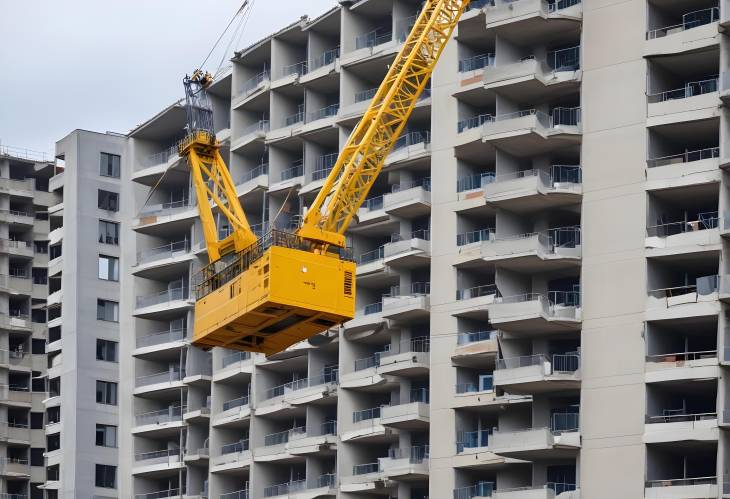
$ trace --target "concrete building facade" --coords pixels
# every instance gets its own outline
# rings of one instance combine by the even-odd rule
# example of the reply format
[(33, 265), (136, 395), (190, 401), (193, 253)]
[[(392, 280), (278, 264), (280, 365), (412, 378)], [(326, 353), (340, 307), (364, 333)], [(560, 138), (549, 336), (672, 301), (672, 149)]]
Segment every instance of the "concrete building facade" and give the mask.
[[(185, 113), (179, 104), (168, 107), (127, 135), (122, 171), (121, 315), (125, 330), (120, 349), (120, 432), (119, 467), (118, 496), (142, 499), (168, 497), (232, 499), (298, 497), (499, 498), (719, 498), (725, 494), (728, 470), (725, 302), (730, 293), (724, 255), (727, 205), (727, 72), (726, 6), (705, 1), (472, 1), (410, 121), (347, 235), (357, 261), (357, 316), (342, 327), (268, 358), (220, 349), (205, 352), (191, 346), (195, 272), (208, 262), (188, 170), (177, 154), (177, 141), (184, 135)], [(413, 0), (349, 1), (313, 20), (304, 18), (239, 52), (209, 90), (214, 106), (215, 128), (248, 218), (255, 231), (295, 229), (409, 30), (421, 2)]]
[(57, 198), (49, 189), (49, 180), (55, 173), (55, 162), (41, 154), (0, 145), (0, 455), (0, 497), (14, 499), (43, 497), (42, 487), (45, 480), (44, 455), (46, 444), (44, 410), (43, 402), (46, 397), (45, 375), (47, 370), (46, 344), (48, 336), (47, 322), (49, 241), (50, 237), (49, 209), (57, 203)]

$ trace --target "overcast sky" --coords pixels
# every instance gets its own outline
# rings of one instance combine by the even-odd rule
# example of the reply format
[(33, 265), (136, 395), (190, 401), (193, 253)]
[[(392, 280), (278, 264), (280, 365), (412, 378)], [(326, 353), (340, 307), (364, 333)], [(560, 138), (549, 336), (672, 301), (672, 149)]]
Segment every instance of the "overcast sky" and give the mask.
[[(183, 95), (181, 78), (201, 63), (219, 35), (241, 4), (243, 0), (0, 0), (0, 65), (3, 75), (0, 87), (0, 144), (52, 152), (55, 142), (77, 127), (97, 131), (126, 132)], [(240, 49), (305, 15), (315, 17), (337, 4), (336, 0), (254, 0), (253, 10), (240, 43), (235, 49)], [(206, 66), (213, 73), (224, 54), (220, 47)]]

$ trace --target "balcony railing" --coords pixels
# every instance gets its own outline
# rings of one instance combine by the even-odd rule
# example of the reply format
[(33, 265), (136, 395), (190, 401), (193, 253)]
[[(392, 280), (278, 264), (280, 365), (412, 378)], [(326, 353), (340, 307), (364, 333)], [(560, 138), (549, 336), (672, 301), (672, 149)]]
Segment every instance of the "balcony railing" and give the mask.
[(464, 232), (466, 233), (457, 234), (457, 246), (463, 246), (479, 242), (486, 241), (490, 240), (494, 238), (495, 228), (485, 228), (479, 230)]
[(375, 407), (372, 408), (356, 411), (353, 412), (353, 423), (358, 423), (363, 421), (367, 421), (381, 418), (381, 412), (382, 407)]
[(265, 82), (270, 80), (270, 76), (268, 70), (265, 70), (251, 78), (242, 84), (241, 89), (239, 93), (240, 96), (247, 96), (254, 92), (257, 88)]
[(458, 122), (457, 125), (457, 132), (461, 133), (467, 130), (479, 127), (486, 123), (490, 123), (495, 121), (495, 116), (491, 114), (486, 113), (467, 118)]
[(171, 457), (175, 457), (179, 459), (181, 455), (181, 448), (174, 448), (172, 449), (167, 449), (155, 451), (140, 453), (135, 454), (135, 461), (139, 462), (144, 461), (166, 459)]
[(183, 493), (180, 489), (174, 488), (170, 488), (170, 489), (147, 493), (135, 494), (135, 499), (153, 499), (176, 498), (182, 498)]
[(669, 362), (669, 363), (693, 361), (695, 360), (713, 358), (717, 358), (718, 354), (717, 350), (708, 350), (704, 351), (682, 352), (676, 353), (660, 354), (646, 355), (646, 362), (658, 363)]
[(308, 71), (308, 65), (307, 61), (301, 61), (296, 63), (284, 66), (281, 71), (280, 75), (283, 77), (296, 74), (297, 75), (305, 75)]
[(429, 459), (430, 455), (430, 449), (429, 445), (418, 445), (405, 448), (391, 448), (388, 452), (388, 458), (400, 460), (403, 459), (408, 459), (410, 464), (420, 464)]
[(477, 189), (481, 189), (486, 185), (495, 181), (495, 174), (491, 171), (486, 173), (476, 174), (463, 177), (457, 180), (457, 192), (463, 192)]
[(576, 353), (568, 353), (564, 354), (555, 354), (550, 358), (544, 354), (538, 354), (501, 359), (497, 359), (496, 370), (511, 369), (515, 369), (539, 365), (549, 365), (551, 370), (548, 374), (561, 373), (571, 373), (577, 371), (580, 367), (580, 354)]
[(383, 305), (382, 302), (375, 302), (377, 303), (372, 303), (367, 305), (363, 307), (363, 315), (367, 315), (374, 314), (382, 312)]
[(548, 0), (548, 12), (552, 13), (581, 3), (581, 0)]
[(353, 467), (353, 475), (362, 475), (374, 473), (378, 473), (381, 470), (379, 462), (372, 463), (368, 463), (355, 465)]
[(280, 177), (281, 181), (284, 181), (303, 176), (303, 160), (298, 160), (293, 162), (291, 167), (282, 171), (281, 172)]
[(299, 491), (306, 490), (307, 488), (307, 480), (297, 480), (270, 486), (264, 488), (264, 497), (273, 497), (285, 495)]
[(142, 308), (171, 302), (173, 301), (188, 300), (189, 296), (189, 287), (180, 287), (166, 290), (152, 295), (144, 296), (138, 296), (136, 299), (136, 308)]
[(287, 391), (296, 391), (312, 387), (334, 384), (339, 383), (339, 375), (337, 370), (334, 369), (313, 377), (297, 379), (275, 387), (268, 389), (264, 392), (264, 400), (270, 399), (284, 395)]
[(340, 47), (338, 46), (334, 48), (326, 51), (321, 54), (317, 57), (310, 61), (309, 68), (311, 72), (317, 69), (328, 65), (333, 64), (340, 55)]
[(357, 264), (362, 265), (373, 262), (381, 260), (384, 258), (384, 246), (381, 246), (376, 249), (362, 254), (356, 258)]
[(431, 231), (428, 229), (419, 229), (410, 232), (412, 233), (405, 235), (399, 233), (395, 233), (391, 234), (391, 238), (390, 242), (395, 243), (406, 240), (416, 239), (420, 239), (426, 241), (431, 241)]
[(498, 292), (496, 284), (487, 284), (465, 289), (457, 289), (456, 294), (456, 300), (460, 301), (485, 296), (492, 295), (496, 295)]
[(135, 416), (136, 425), (141, 426), (154, 424), (156, 425), (180, 421), (182, 421), (182, 414), (186, 411), (186, 406), (171, 406), (164, 409), (142, 413)]
[(495, 489), (495, 484), (492, 482), (481, 481), (474, 485), (455, 489), (454, 488), (453, 499), (471, 499), (474, 497), (491, 497)]
[(493, 431), (492, 429), (483, 429), (485, 430), (469, 431), (463, 431), (457, 432), (456, 444), (457, 448), (457, 453), (462, 453), (465, 449), (472, 448), (480, 448), (487, 447), (488, 445), (489, 438)]
[(413, 131), (402, 134), (396, 141), (393, 147), (393, 151), (418, 144), (422, 144), (426, 145), (430, 143), (430, 131)]
[(568, 48), (547, 52), (547, 64), (552, 70), (557, 72), (564, 71), (575, 71), (580, 69), (580, 46)]
[[(144, 206), (140, 211), (140, 216), (158, 215), (162, 216), (189, 209), (192, 205), (188, 198), (184, 198), (179, 200)], [(105, 238), (100, 234), (99, 242), (109, 244), (118, 244), (118, 237), (105, 236), (106, 241), (101, 240)], [(109, 242), (111, 238), (113, 241)]]
[(557, 434), (559, 433), (577, 431), (579, 428), (579, 413), (563, 412), (561, 413), (552, 413), (550, 420), (550, 431)]
[(186, 240), (181, 240), (183, 241), (172, 242), (168, 244), (147, 250), (139, 252), (138, 251), (137, 258), (138, 265), (173, 257), (176, 256), (187, 253), (190, 249), (190, 242)]
[(284, 122), (284, 126), (291, 126), (299, 123), (303, 123), (305, 119), (305, 115), (304, 111), (298, 111), (298, 112), (285, 117)]
[(244, 489), (236, 491), (219, 495), (219, 499), (249, 499), (249, 489)]
[(221, 448), (221, 454), (223, 455), (236, 453), (240, 453), (249, 450), (249, 439), (243, 439), (234, 443), (223, 445)]
[(694, 422), (706, 420), (712, 420), (717, 419), (718, 416), (716, 412), (697, 413), (687, 413), (685, 409), (679, 409), (675, 410), (664, 410), (662, 415), (647, 415), (645, 420), (646, 424), (683, 422)]
[(458, 68), (460, 73), (468, 72), (482, 69), (488, 66), (493, 66), (495, 62), (495, 57), (493, 53), (486, 53), (475, 55), (459, 60)]
[(647, 165), (649, 168), (676, 164), (680, 164), (709, 159), (719, 158), (720, 154), (719, 146), (697, 150), (689, 151), (673, 155), (655, 158), (647, 160)]
[(136, 386), (138, 387), (147, 386), (155, 384), (181, 381), (185, 376), (185, 369), (175, 368), (167, 371), (148, 375), (138, 376), (136, 379)]
[(324, 119), (330, 117), (336, 116), (339, 110), (339, 104), (335, 103), (314, 111), (308, 113), (307, 118), (307, 123), (312, 122), (317, 120)]
[(235, 363), (251, 359), (251, 352), (247, 352), (237, 351), (224, 355), (221, 360), (221, 367), (224, 368)]
[(430, 177), (426, 177), (418, 179), (401, 183), (391, 185), (391, 192), (393, 193), (405, 191), (410, 189), (421, 188), (426, 191), (430, 192), (431, 188), (431, 181)]
[(234, 408), (241, 407), (245, 407), (249, 405), (249, 396), (243, 396), (238, 398), (226, 401), (223, 403), (222, 408), (223, 411), (227, 411)]
[(262, 163), (250, 170), (245, 172), (244, 173), (233, 178), (235, 185), (242, 185), (260, 176), (264, 175), (268, 175), (269, 171), (269, 163)]
[(374, 197), (364, 200), (362, 207), (367, 211), (374, 211), (378, 210), (383, 209), (384, 205), (384, 198), (382, 195)]
[(262, 119), (254, 123), (245, 127), (241, 131), (241, 136), (245, 136), (261, 132), (265, 133), (270, 130), (270, 121), (267, 119)]
[(695, 280), (695, 284), (691, 284), (679, 286), (649, 290), (648, 295), (655, 298), (665, 298), (667, 299), (679, 296), (695, 293), (701, 296), (705, 296), (718, 291), (719, 287), (720, 276), (716, 275), (699, 277)]
[(455, 390), (457, 394), (475, 393), (482, 392), (491, 392), (494, 388), (493, 375), (479, 375), (479, 383), (468, 382), (456, 384)]
[(264, 446), (268, 447), (273, 446), (284, 444), (288, 442), (293, 438), (299, 436), (306, 436), (306, 427), (302, 426), (303, 427), (296, 427), (285, 431), (269, 434), (264, 436)]
[(472, 0), (468, 6), (466, 11), (477, 9), (481, 9), (487, 6), (488, 5), (492, 5), (494, 4), (493, 0)]
[(645, 482), (645, 488), (668, 487), (686, 486), (709, 485), (717, 485), (717, 476), (709, 476), (707, 477), (697, 477), (673, 479), (667, 479), (649, 480)]
[(715, 229), (719, 227), (719, 214), (716, 210), (697, 214), (697, 220), (688, 221), (672, 222), (647, 227), (647, 236), (652, 237), (666, 237), (683, 233), (700, 231), (702, 230)]
[(377, 93), (378, 87), (373, 88), (358, 92), (355, 93), (355, 103), (357, 103), (371, 100), (375, 95)]
[(471, 332), (460, 333), (457, 337), (457, 345), (464, 345), (484, 341), (496, 339), (498, 336), (498, 331), (494, 330), (485, 331)]
[(659, 38), (704, 25), (719, 21), (719, 7), (712, 7), (687, 13), (683, 15), (683, 23), (651, 30), (647, 32), (647, 40)]
[(682, 88), (647, 95), (648, 103), (656, 103), (674, 100), (685, 99), (694, 96), (701, 95), (718, 91), (718, 76), (709, 79), (689, 82)]
[(409, 289), (401, 289), (401, 286), (392, 286), (390, 293), (382, 295), (385, 297), (392, 298), (401, 297), (425, 296), (430, 294), (430, 282), (412, 282)]
[(393, 34), (389, 27), (379, 27), (367, 33), (357, 36), (355, 42), (356, 50), (364, 48), (370, 48), (392, 41), (393, 37)]

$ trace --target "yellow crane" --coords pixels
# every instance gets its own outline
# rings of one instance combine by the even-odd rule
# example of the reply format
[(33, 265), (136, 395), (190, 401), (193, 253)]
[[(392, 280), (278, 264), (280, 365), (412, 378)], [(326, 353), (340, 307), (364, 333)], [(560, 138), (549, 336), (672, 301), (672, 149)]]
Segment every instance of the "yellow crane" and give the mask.
[[(210, 74), (197, 70), (185, 81), (188, 134), (179, 145), (180, 156), (187, 158), (191, 171), (210, 263), (195, 276), (194, 284), (196, 296), (193, 344), (205, 348), (220, 346), (232, 349), (272, 354), (353, 318), (355, 310), (355, 264), (345, 246), (345, 232), (379, 174), (386, 158), (400, 135), (440, 56), (470, 0), (426, 0), (408, 36), (362, 118), (348, 139), (323, 186), (294, 233), (271, 230), (258, 239), (249, 226), (213, 131), (212, 109), (205, 90), (213, 82)], [(229, 235), (220, 239), (217, 220), (224, 220), (231, 229)]]

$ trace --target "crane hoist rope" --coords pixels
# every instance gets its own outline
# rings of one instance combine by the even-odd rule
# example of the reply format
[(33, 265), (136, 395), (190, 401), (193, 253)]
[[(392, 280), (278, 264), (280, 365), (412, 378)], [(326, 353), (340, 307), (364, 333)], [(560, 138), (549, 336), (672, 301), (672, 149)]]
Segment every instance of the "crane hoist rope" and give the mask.
[[(272, 229), (259, 238), (251, 231), (214, 133), (212, 109), (206, 91), (212, 80), (211, 75), (198, 70), (184, 80), (188, 134), (179, 145), (180, 156), (188, 159), (197, 196), (201, 222), (211, 263), (195, 276), (195, 318), (193, 344), (206, 348), (216, 346), (273, 354), (353, 318), (355, 307), (355, 265), (351, 253), (345, 246), (345, 233), (382, 169), (386, 157), (401, 134), (414, 107), (424, 89), (469, 0), (426, 0), (409, 34), (362, 118), (347, 140), (323, 186), (294, 234)], [(225, 223), (231, 228), (222, 235), (219, 223)]]

